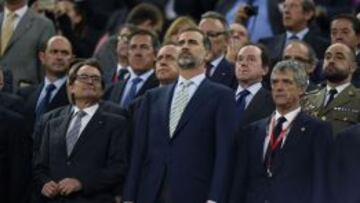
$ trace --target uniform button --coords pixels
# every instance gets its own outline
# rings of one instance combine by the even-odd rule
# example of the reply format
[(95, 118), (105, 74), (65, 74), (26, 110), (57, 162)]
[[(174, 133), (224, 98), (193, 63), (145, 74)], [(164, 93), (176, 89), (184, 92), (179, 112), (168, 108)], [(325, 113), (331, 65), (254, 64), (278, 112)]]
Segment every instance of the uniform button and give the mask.
[(324, 122), (326, 120), (326, 116), (322, 116), (321, 118)]

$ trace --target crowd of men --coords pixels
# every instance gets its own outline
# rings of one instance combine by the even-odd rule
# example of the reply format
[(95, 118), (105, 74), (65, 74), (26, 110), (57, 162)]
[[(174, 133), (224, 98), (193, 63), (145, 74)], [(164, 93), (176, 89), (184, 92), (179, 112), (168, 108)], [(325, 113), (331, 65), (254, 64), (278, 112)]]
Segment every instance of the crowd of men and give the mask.
[[(159, 10), (151, 4), (141, 4), (129, 13), (130, 18), (111, 36), (105, 36), (91, 57), (79, 58), (79, 44), (63, 30), (58, 31), (59, 16), (55, 15), (55, 21), (37, 13), (27, 5), (27, 0), (5, 0), (0, 18), (1, 25), (0, 68), (0, 202), (19, 203), (181, 203), (355, 203), (360, 201), (360, 88), (360, 22), (353, 14), (336, 12), (329, 23), (329, 32), (326, 36), (313, 25), (316, 8), (313, 0), (284, 0), (280, 5), (281, 30), (267, 20), (267, 27), (261, 27), (254, 15), (262, 19), (269, 11), (250, 5), (245, 6), (237, 0), (225, 15), (216, 11), (207, 11), (199, 17), (199, 21), (177, 29), (164, 44), (159, 37), (162, 22), (158, 22)], [(264, 35), (265, 30), (271, 31), (271, 35)], [(258, 29), (249, 29), (252, 25)]]

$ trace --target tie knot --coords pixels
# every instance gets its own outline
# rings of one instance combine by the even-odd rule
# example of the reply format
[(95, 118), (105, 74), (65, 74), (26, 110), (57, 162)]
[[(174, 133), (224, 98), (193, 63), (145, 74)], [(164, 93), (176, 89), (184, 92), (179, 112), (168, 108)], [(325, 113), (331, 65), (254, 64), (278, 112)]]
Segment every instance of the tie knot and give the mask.
[(135, 85), (136, 85), (142, 81), (142, 78), (138, 77), (136, 77), (132, 79), (132, 83)]
[(283, 126), (282, 125), (283, 123), (287, 121), (287, 119), (286, 118), (282, 116), (283, 117), (278, 118), (277, 121), (277, 125)]
[(329, 95), (335, 95), (339, 92), (334, 88), (333, 88), (329, 90)]
[(9, 12), (6, 17), (10, 20), (15, 19), (15, 17), (18, 15), (14, 12)]
[(46, 88), (47, 93), (48, 92), (52, 92), (56, 87), (55, 85), (51, 83), (52, 84), (48, 84)]
[(290, 36), (289, 39), (290, 40), (299, 40), (299, 37), (296, 35), (294, 34)]
[(181, 88), (182, 89), (188, 88), (193, 82), (190, 80), (186, 80), (182, 81), (179, 85)]
[(242, 91), (238, 93), (238, 97), (245, 97), (250, 94), (250, 91), (246, 89), (242, 90)]
[(80, 118), (84, 117), (87, 113), (81, 110), (77, 112), (76, 115), (76, 116)]

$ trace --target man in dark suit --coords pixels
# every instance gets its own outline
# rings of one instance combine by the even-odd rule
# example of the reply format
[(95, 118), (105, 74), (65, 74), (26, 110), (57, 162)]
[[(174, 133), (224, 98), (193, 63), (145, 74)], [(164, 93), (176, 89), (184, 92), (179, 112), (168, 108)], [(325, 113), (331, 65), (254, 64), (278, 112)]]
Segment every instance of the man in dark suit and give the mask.
[(128, 57), (130, 67), (129, 69), (130, 75), (125, 81), (121, 81), (109, 88), (105, 97), (111, 101), (120, 104), (124, 108), (128, 108), (130, 103), (137, 97), (144, 94), (147, 90), (158, 86), (159, 84), (154, 72), (154, 68), (156, 53), (159, 46), (159, 43), (156, 35), (149, 31), (143, 30), (139, 30), (132, 33), (129, 37), (128, 53)]
[(112, 203), (114, 199), (114, 190), (122, 184), (127, 166), (128, 136), (129, 127), (124, 117), (109, 113), (103, 110), (103, 104), (99, 102), (102, 96), (105, 84), (102, 78), (102, 71), (97, 63), (90, 61), (86, 61), (78, 64), (73, 73), (69, 75), (69, 89), (73, 104), (73, 113), (57, 117), (47, 122), (44, 132), (39, 154), (36, 156), (34, 168), (34, 178), (38, 187), (38, 192), (42, 194), (45, 202), (81, 202)]
[(179, 72), (180, 76), (177, 83), (149, 91), (142, 102), (135, 130), (130, 170), (128, 175), (124, 193), (124, 200), (128, 202), (157, 203), (172, 202), (176, 203), (183, 202), (193, 203), (202, 202), (224, 202), (225, 194), (227, 187), (230, 156), (236, 124), (235, 117), (235, 104), (233, 94), (230, 89), (210, 81), (206, 78), (204, 73), (205, 57), (210, 48), (210, 43), (203, 32), (195, 28), (191, 28), (181, 32), (179, 38), (180, 53), (178, 58)]
[(243, 134), (239, 134), (236, 165), (233, 186), (231, 192), (231, 202), (236, 203), (240, 202), (247, 203), (262, 203), (267, 202), (286, 203), (290, 202), (301, 203), (325, 203), (328, 192), (327, 173), (330, 148), (332, 137), (330, 124), (315, 119), (301, 112), (300, 101), (300, 97), (304, 94), (307, 84), (307, 75), (298, 62), (292, 61), (282, 61), (275, 66), (271, 76), (272, 94), (276, 108), (275, 113), (270, 117), (251, 124), (248, 128), (243, 130)]
[(39, 60), (37, 57), (40, 48), (44, 46), (47, 41), (55, 32), (54, 26), (51, 21), (34, 13), (31, 9), (27, 7), (27, 0), (6, 0), (4, 6), (5, 7), (4, 12), (0, 14), (1, 34), (1, 49), (0, 65), (5, 69), (12, 71), (13, 79), (13, 89), (16, 91), (20, 86), (32, 84), (33, 85), (40, 83), (42, 76), (42, 72)]
[(247, 45), (241, 48), (237, 56), (235, 68), (235, 73), (239, 84), (237, 88), (235, 96), (236, 98), (237, 116), (239, 120), (240, 127), (243, 127), (255, 121), (259, 120), (268, 116), (274, 111), (274, 104), (269, 91), (264, 88), (261, 82), (263, 78), (267, 73), (269, 69), (269, 58), (268, 54), (263, 46), (259, 45), (254, 45), (250, 44), (252, 45)]
[(66, 89), (66, 72), (68, 71), (70, 63), (73, 57), (71, 44), (65, 37), (59, 36), (55, 36), (50, 38), (44, 51), (40, 52), (39, 56), (45, 70), (45, 76), (44, 80), (40, 85), (21, 88), (17, 93), (25, 100), (25, 105), (26, 117), (32, 124), (40, 118), (45, 113), (53, 109), (69, 104)]
[(22, 196), (18, 193), (23, 194), (24, 188), (22, 184), (21, 179), (17, 179), (17, 177), (22, 177), (23, 169), (22, 164), (24, 160), (20, 159), (22, 154), (19, 149), (23, 150), (21, 145), (22, 141), (22, 137), (24, 134), (22, 126), (21, 126), (24, 122), (24, 118), (18, 114), (7, 109), (2, 106), (0, 106), (0, 169), (0, 198), (1, 202), (22, 202), (21, 200)]
[(229, 39), (229, 27), (225, 19), (221, 14), (211, 11), (209, 11), (202, 15), (201, 21), (199, 23), (199, 27), (202, 31), (206, 33), (211, 42), (211, 51), (207, 59), (206, 70), (206, 76), (211, 80), (232, 88), (236, 88), (236, 80), (234, 72), (234, 65), (229, 62), (225, 57), (225, 52), (226, 52)]
[(306, 43), (306, 42), (299, 40), (291, 40), (285, 48), (283, 54), (283, 59), (286, 60), (291, 60), (289, 59), (295, 60), (302, 64), (305, 69), (305, 71), (309, 77), (308, 86), (306, 90), (308, 93), (308, 91), (312, 91), (318, 89), (318, 86), (314, 83), (316, 82), (312, 80), (315, 75), (314, 70), (315, 72), (317, 62), (317, 58), (315, 53), (311, 46)]
[(359, 46), (360, 42), (360, 23), (358, 19), (354, 16), (349, 14), (341, 14), (334, 17), (331, 22), (331, 30), (330, 34), (331, 38), (331, 42), (332, 44), (337, 43), (343, 43), (350, 47), (354, 52), (356, 55), (356, 60), (357, 66), (354, 73), (352, 78), (352, 82), (356, 87), (360, 88), (360, 52)]
[(332, 202), (336, 203), (340, 203), (344, 202), (349, 203), (355, 203), (360, 201), (360, 196), (358, 192), (358, 188), (360, 187), (360, 180), (359, 173), (360, 167), (359, 160), (360, 132), (360, 124), (357, 124), (346, 129), (338, 134), (335, 143), (334, 152), (332, 158), (331, 176), (332, 196), (330, 197), (334, 198)]
[(311, 21), (314, 17), (315, 13), (315, 6), (312, 0), (285, 0), (283, 4), (283, 10), (282, 21), (286, 31), (285, 33), (268, 38), (264, 38), (259, 40), (259, 42), (267, 46), (268, 49), (271, 50), (271, 58), (273, 63), (275, 63), (280, 60), (281, 60), (283, 51), (287, 44), (293, 39), (302, 40), (306, 42), (312, 46), (318, 58), (322, 60), (325, 50), (329, 43), (324, 39), (320, 37), (318, 33), (316, 33), (314, 29), (309, 27)]

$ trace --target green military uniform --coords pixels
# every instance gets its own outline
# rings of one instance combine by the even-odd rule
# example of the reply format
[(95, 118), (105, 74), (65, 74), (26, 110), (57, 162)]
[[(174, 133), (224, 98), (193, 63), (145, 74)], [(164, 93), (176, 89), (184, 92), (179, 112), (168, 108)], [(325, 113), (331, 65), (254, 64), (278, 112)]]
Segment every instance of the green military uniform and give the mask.
[(360, 89), (355, 88), (353, 85), (350, 85), (347, 87), (335, 97), (329, 105), (325, 107), (324, 103), (326, 96), (326, 87), (319, 90), (315, 90), (307, 93), (301, 102), (302, 108), (305, 112), (316, 117), (320, 118), (321, 120), (328, 121), (332, 123), (334, 136), (340, 131), (345, 128), (360, 122)]

